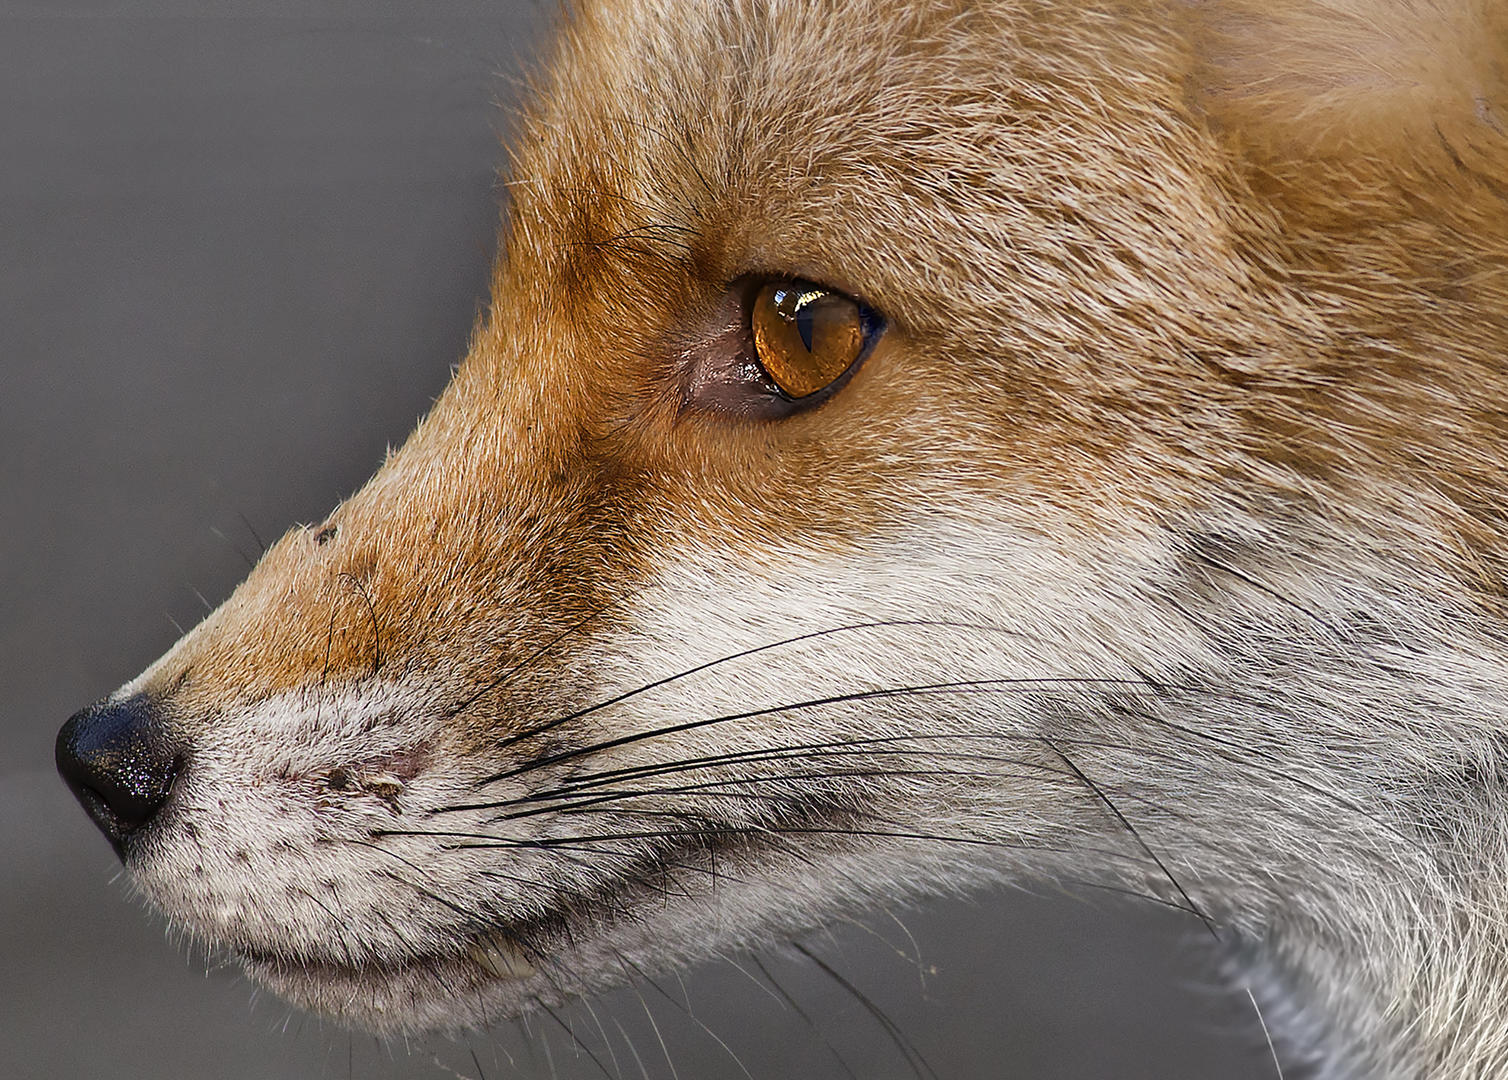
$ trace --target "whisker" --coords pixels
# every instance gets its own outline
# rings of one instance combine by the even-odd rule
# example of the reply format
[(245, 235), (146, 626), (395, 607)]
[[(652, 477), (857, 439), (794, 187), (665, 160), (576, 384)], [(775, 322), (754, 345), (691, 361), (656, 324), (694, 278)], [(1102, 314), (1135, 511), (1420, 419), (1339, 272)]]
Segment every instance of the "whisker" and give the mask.
[(786, 1003), (821, 1039), (824, 1045), (831, 1053), (838, 1064), (851, 1080), (859, 1080), (857, 1075), (847, 1061), (823, 1032), (813, 1019), (773, 975), (757, 955), (753, 955), (749, 959), (761, 972), (782, 1001)]
[(360, 596), (365, 603), (371, 624), (373, 636), (373, 660), (370, 676), (377, 677), (382, 661), (382, 649), (379, 623), (374, 604), (367, 587), (351, 572), (341, 572), (338, 578), (347, 582)]
[[(617, 852), (583, 845), (557, 844), (542, 852), (551, 857), (594, 868), (598, 867), (604, 857), (635, 862), (642, 860), (642, 854), (630, 852)], [(482, 876), (495, 877), (527, 884), (548, 895), (551, 890), (563, 890), (559, 884), (540, 881), (528, 881), (495, 871), (479, 870)], [(711, 873), (705, 866), (665, 858), (658, 863), (668, 869), (704, 874)], [(479, 844), (451, 845), (452, 849), (485, 849), (495, 847), (507, 847), (513, 845)], [(593, 897), (580, 890), (565, 890), (581, 901), (590, 901)], [(502, 839), (483, 834), (478, 834), (485, 839)], [(519, 846), (527, 849), (528, 843)], [(728, 878), (734, 881), (741, 881), (736, 878)], [(665, 835), (681, 835), (669, 833)]]
[(614, 1080), (614, 1074), (609, 1072), (601, 1060), (584, 1041), (577, 1036), (572, 1027), (564, 1021), (557, 1011), (546, 1004), (541, 999), (535, 998), (533, 1003), (542, 1010), (564, 1030), (576, 1048), (585, 1053), (601, 1073), (610, 1080)]
[(237, 512), (237, 516), (253, 538), (257, 545), (259, 550), (259, 554), (265, 554), (267, 550), (267, 545), (248, 517), (243, 512)]
[(1127, 831), (1172, 885), (1187, 906), (1205, 925), (1212, 936), (1218, 941), (1220, 936), (1215, 924), (1199, 907), (1174, 876), (1164, 862), (1154, 851), (1127, 817), (1097, 784), (1049, 738), (1043, 737), (1042, 742), (1062, 759), (1084, 784), (1107, 808), (1115, 818)]
[(428, 899), (458, 914), (480, 928), (496, 926), (502, 921), (498, 913), (474, 910), (470, 909), (432, 891), (390, 870), (385, 870), (381, 873), (389, 879), (403, 884)]
[[(641, 1080), (650, 1080), (647, 1068), (634, 1043), (632, 1038), (623, 1024), (615, 1015), (612, 1020), (622, 1036), (629, 1051), (632, 1055), (640, 1073)], [(637, 994), (637, 988), (633, 988)]]
[[(432, 809), (430, 814), (469, 810), (497, 809), (528, 802), (551, 799), (611, 782), (640, 779), (677, 772), (727, 765), (810, 757), (851, 755), (858, 756), (913, 756), (924, 751), (877, 750), (872, 747), (908, 742), (984, 740), (1035, 741), (1033, 736), (1012, 734), (998, 735), (969, 732), (882, 736), (782, 745), (678, 760), (674, 762), (630, 766), (579, 775), (563, 786), (543, 792), (531, 793), (513, 799), (451, 805)], [(1002, 756), (977, 755), (981, 758), (1037, 768), (1041, 764)], [(947, 752), (925, 751), (931, 757), (951, 756)], [(805, 707), (803, 702), (783, 707), (793, 711)]]
[(582, 997), (578, 1001), (584, 1007), (603, 1040), (604, 1046), (612, 1063), (613, 1075), (622, 1080), (623, 1074), (622, 1069), (618, 1062), (611, 1040), (596, 1010), (593, 1006), (590, 998)]
[(918, 1080), (929, 1077), (933, 1080), (941, 1080), (912, 1041), (895, 1021), (853, 983), (800, 942), (793, 942), (793, 948), (805, 957), (851, 996), (872, 1016), (898, 1048)]
[(1199, 911), (1185, 906), (1177, 901), (1146, 891), (1074, 876), (1055, 875), (1055, 880), (1076, 887), (1108, 892), (1151, 903), (1197, 918), (1204, 922), (1204, 916)]
[[(477, 782), (478, 788), (557, 763), (587, 756), (599, 751), (716, 724), (836, 704), (900, 697), (976, 693), (1022, 693), (1052, 687), (1128, 688), (1115, 697), (1118, 706), (1145, 721), (1219, 749), (1228, 761), (1290, 784), (1365, 819), (1415, 850), (1423, 850), (1420, 840), (1347, 797), (1281, 766), (1281, 758), (1272, 752), (1166, 719), (1152, 710), (1132, 708), (1139, 698), (1158, 700), (1172, 693), (1199, 693), (1199, 687), (1163, 682), (1139, 672), (1136, 677), (1073, 677), (981, 679), (876, 689), (787, 703), (756, 710), (701, 719), (629, 735), (539, 758)], [(956, 732), (889, 736), (808, 744), (814, 750), (824, 745), (855, 746), (914, 740), (1035, 740), (1035, 736), (1019, 733)], [(573, 783), (590, 783), (602, 778), (651, 776), (670, 767), (657, 763), (586, 774)], [(1093, 745), (1170, 758), (1175, 755), (1157, 747), (1059, 738), (1065, 744)], [(531, 796), (523, 796), (516, 800), (482, 801), (433, 809), (431, 814), (465, 810), (502, 808)], [(728, 754), (727, 764), (778, 753), (779, 748), (760, 748)], [(601, 708), (679, 677), (673, 675), (592, 707)], [(843, 627), (757, 647), (757, 651), (820, 635), (855, 628)], [(535, 728), (536, 732), (585, 714), (585, 710)], [(703, 668), (748, 654), (739, 653), (707, 663)], [(709, 755), (704, 764), (717, 764), (719, 757)], [(506, 740), (512, 742), (527, 737), (527, 733)], [(855, 624), (859, 626), (895, 624)]]
[(660, 1047), (663, 1056), (674, 1080), (680, 1080), (672, 1060), (663, 1036), (655, 1019), (641, 991), (635, 985), (634, 989)]
[[(764, 802), (787, 802), (801, 798), (803, 791), (786, 794), (717, 790), (746, 785), (788, 783), (796, 781), (857, 779), (924, 778), (978, 778), (1031, 780), (1043, 778), (1037, 773), (983, 772), (960, 770), (932, 769), (884, 769), (877, 768), (781, 773), (762, 776), (727, 778), (686, 785), (602, 792), (591, 797), (531, 808), (497, 816), (492, 821), (502, 822), (549, 814), (565, 815), (578, 813), (627, 799), (681, 795), (716, 790), (719, 798)], [(1055, 774), (1061, 779), (1069, 778), (1067, 773), (1049, 768), (1044, 770)], [(1131, 793), (1124, 793), (1128, 798), (1139, 798)], [(632, 811), (636, 813), (649, 813), (653, 811)]]
[[(860, 701), (880, 700), (933, 691), (957, 691), (986, 687), (1015, 687), (1019, 693), (1046, 684), (1069, 682), (1097, 685), (1103, 682), (1122, 685), (1126, 680), (1029, 679), (1000, 677), (950, 681), (849, 692), (688, 721), (613, 738), (585, 746), (542, 756), (511, 769), (494, 774), (479, 782), (478, 786), (484, 786), (553, 765), (622, 746), (720, 724), (774, 715), (789, 711)], [(584, 714), (580, 713), (550, 722), (549, 727)], [(524, 736), (515, 736), (502, 745), (516, 741)]]
[(722, 1048), (733, 1062), (748, 1080), (754, 1080), (752, 1075), (737, 1054), (712, 1028), (693, 1013), (688, 1006), (678, 1001), (636, 963), (619, 953), (620, 964), (633, 968), (640, 978), (656, 991), (675, 1008), (699, 1027)]
[(309, 889), (295, 884), (294, 891), (310, 901), (322, 910), (329, 917), (331, 927), (334, 932), (336, 940), (345, 955), (347, 966), (356, 967), (356, 961), (349, 942), (345, 925), (330, 907), (325, 904)]
[(806, 835), (956, 844), (1035, 854), (1083, 856), (1087, 854), (1110, 860), (1141, 862), (1139, 858), (1122, 851), (1089, 846), (1068, 847), (982, 837), (900, 829), (866, 829), (843, 826), (783, 826), (761, 824), (741, 827), (718, 825), (694, 830), (632, 830), (529, 839), (504, 837), (480, 832), (428, 830), (384, 830), (371, 835), (425, 837), (456, 842), (444, 846), (454, 850), (480, 850), (577, 851), (608, 857), (630, 858), (638, 857), (625, 852), (604, 851), (594, 845), (610, 843), (699, 839), (705, 843), (719, 836), (747, 839), (763, 836)]
[[(499, 745), (504, 748), (580, 719), (627, 700), (725, 664), (777, 649), (838, 634), (869, 629), (908, 627), (925, 627), (981, 630), (1014, 635), (1013, 631), (992, 625), (942, 620), (879, 620), (850, 624), (809, 632), (737, 651), (657, 679), (604, 700), (558, 717), (501, 741)], [(453, 710), (447, 718), (456, 714)]]
[[(1036, 740), (1035, 736), (1017, 735), (1001, 736), (936, 734), (925, 736), (892, 736), (860, 740), (784, 745), (756, 751), (741, 751), (609, 771), (547, 791), (526, 794), (513, 799), (439, 807), (429, 811), (430, 816), (464, 810), (501, 810), (543, 802), (585, 805), (592, 801), (590, 794), (613, 782), (650, 779), (727, 766), (844, 758), (864, 759), (894, 757), (909, 760), (924, 756), (927, 761), (950, 761), (1019, 766), (1029, 772), (1013, 773), (1000, 771), (878, 768), (863, 770), (769, 774), (718, 779), (701, 784), (661, 789), (625, 789), (627, 793), (654, 794), (689, 791), (726, 785), (849, 776), (865, 777), (933, 775), (1030, 779), (1046, 774), (1072, 776), (1068, 771), (1041, 762), (1008, 755), (975, 752), (916, 749), (876, 749), (877, 745), (916, 741), (980, 739)], [(550, 806), (495, 816), (498, 821), (555, 811), (563, 807)], [(1064, 740), (1096, 747), (1132, 748), (1099, 740)]]

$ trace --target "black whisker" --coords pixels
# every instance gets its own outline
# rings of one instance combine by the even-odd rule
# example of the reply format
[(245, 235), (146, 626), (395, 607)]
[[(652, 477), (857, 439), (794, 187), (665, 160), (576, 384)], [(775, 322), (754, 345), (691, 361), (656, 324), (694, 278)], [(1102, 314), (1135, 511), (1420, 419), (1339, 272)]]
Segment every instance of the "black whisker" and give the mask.
[[(1010, 740), (1025, 741), (1033, 737), (1022, 735), (991, 735), (980, 733), (963, 732), (878, 736), (766, 747), (677, 760), (673, 762), (630, 766), (576, 775), (564, 786), (511, 799), (450, 805), (429, 810), (430, 815), (457, 811), (497, 809), (529, 802), (544, 801), (566, 796), (607, 783), (644, 778), (719, 766), (826, 756), (913, 756), (924, 752), (931, 757), (955, 756), (964, 757), (968, 755), (931, 751), (877, 750), (872, 747), (909, 742), (924, 742), (944, 740)], [(981, 760), (991, 760), (1028, 767), (1041, 767), (1039, 763), (1001, 756), (977, 755)], [(792, 711), (805, 707), (803, 702), (784, 707)]]
[[(561, 843), (552, 845), (546, 849), (536, 849), (551, 857), (594, 868), (598, 868), (605, 857), (638, 863), (643, 857), (639, 853), (611, 851), (582, 844)], [(555, 882), (533, 881), (496, 871), (480, 870), (479, 874), (528, 885), (548, 895), (552, 891), (566, 891), (579, 900), (586, 901), (592, 898), (580, 890), (567, 889)], [(500, 842), (447, 845), (448, 849), (463, 850), (506, 848), (533, 849), (530, 842), (522, 841), (517, 844), (502, 843), (503, 838), (477, 833), (477, 838)], [(713, 873), (707, 867), (667, 858), (656, 861), (667, 869), (703, 874)], [(687, 834), (666, 832), (664, 836), (679, 836)], [(719, 872), (718, 877), (727, 877)]]
[[(922, 627), (972, 629), (1008, 634), (1015, 633), (1007, 629), (984, 624), (938, 620), (881, 620), (844, 625), (806, 633), (737, 651), (644, 684), (604, 700), (558, 717), (502, 740), (499, 746), (507, 747), (643, 694), (719, 666), (772, 650), (838, 634), (868, 629), (907, 627)], [(457, 709), (447, 715), (454, 716)]]
[[(599, 751), (706, 726), (829, 705), (906, 696), (978, 693), (1023, 693), (1054, 686), (1079, 687), (1138, 688), (1145, 693), (1124, 692), (1116, 696), (1120, 707), (1128, 710), (1139, 697), (1158, 699), (1172, 693), (1197, 693), (1198, 687), (1163, 682), (1139, 673), (1136, 677), (1074, 677), (981, 679), (869, 690), (782, 704), (762, 709), (701, 719), (636, 733), (543, 757), (477, 782), (480, 787), (557, 763), (587, 756)], [(1134, 716), (1221, 749), (1233, 763), (1256, 770), (1305, 790), (1369, 821), (1417, 849), (1420, 842), (1348, 798), (1284, 768), (1276, 754), (1171, 721), (1150, 710), (1135, 709)], [(498, 809), (533, 799), (552, 798), (579, 785), (620, 778), (638, 778), (676, 771), (680, 765), (655, 763), (585, 774), (550, 792), (520, 796), (516, 799), (457, 804), (431, 810), (430, 814), (479, 809)], [(888, 736), (808, 744), (807, 749), (928, 740), (1035, 740), (1036, 736), (1020, 733), (958, 732)], [(752, 749), (685, 761), (684, 768), (778, 757), (781, 747)], [(1152, 747), (1059, 738), (1065, 744), (1081, 743), (1171, 757), (1171, 752)], [(757, 647), (757, 651), (824, 634), (880, 624), (856, 624)], [(682, 676), (671, 676), (591, 707), (600, 708)], [(585, 710), (535, 728), (536, 732), (584, 714)], [(703, 666), (710, 666), (748, 654), (738, 652)], [(527, 737), (528, 733), (510, 738), (508, 742)]]
[(850, 995), (872, 1016), (898, 1048), (918, 1080), (927, 1077), (938, 1080), (938, 1075), (912, 1041), (895, 1021), (853, 983), (800, 942), (793, 942), (793, 948), (816, 966)]
[(322, 910), (329, 917), (331, 928), (335, 935), (337, 941), (345, 955), (347, 967), (356, 967), (356, 961), (348, 940), (345, 924), (335, 913), (331, 908), (318, 899), (310, 889), (295, 885), (294, 891), (306, 898)]
[(373, 601), (367, 588), (355, 575), (349, 572), (343, 572), (338, 575), (339, 579), (346, 581), (360, 596), (365, 603), (371, 624), (374, 643), (371, 676), (376, 677), (382, 662), (382, 649), (379, 622)]
[(1095, 784), (1052, 740), (1044, 736), (1041, 741), (1061, 758), (1064, 762), (1127, 831), (1180, 895), (1188, 909), (1196, 915), (1216, 940), (1221, 939), (1218, 930), (1212, 919), (1203, 912), (1161, 859), (1148, 844), (1136, 828), (1099, 785)]
[(575, 1047), (585, 1053), (603, 1075), (610, 1080), (614, 1080), (614, 1074), (609, 1072), (601, 1060), (584, 1041), (579, 1038), (569, 1024), (564, 1021), (559, 1014), (540, 999), (536, 998), (534, 1003), (542, 1010), (564, 1030), (573, 1043)]
[(501, 920), (497, 913), (470, 909), (455, 902), (391, 870), (383, 870), (382, 874), (389, 879), (404, 885), (425, 897), (461, 916), (476, 927), (481, 928), (499, 925)]
[(750, 956), (751, 962), (759, 969), (781, 1000), (785, 1003), (815, 1032), (843, 1070), (851, 1080), (858, 1080), (857, 1075), (847, 1061), (823, 1032), (813, 1019), (784, 987), (775, 978), (758, 956)]
[(237, 511), (237, 516), (252, 536), (258, 547), (260, 554), (265, 554), (267, 550), (267, 545), (247, 516), (243, 513)]
[[(980, 772), (976, 771), (916, 768), (912, 769), (866, 769), (822, 770), (719, 779), (692, 784), (599, 792), (592, 796), (501, 814), (489, 820), (499, 822), (552, 814), (564, 816), (628, 799), (684, 795), (715, 790), (719, 798), (760, 802), (795, 802), (803, 797), (803, 792), (771, 793), (725, 790), (745, 785), (778, 784), (815, 780), (917, 778), (979, 778), (1032, 780), (1042, 778), (1039, 773)], [(1062, 771), (1044, 767), (1044, 771), (1066, 776)], [(666, 811), (636, 811), (632, 813), (662, 813)]]
[[(1035, 736), (936, 733), (928, 735), (904, 735), (800, 744), (781, 744), (773, 747), (720, 754), (586, 774), (556, 788), (504, 800), (444, 806), (429, 810), (430, 816), (454, 811), (503, 809), (545, 802), (583, 801), (606, 784), (657, 778), (728, 766), (848, 758), (867, 759), (893, 757), (911, 759), (922, 757), (929, 761), (964, 761), (1017, 766), (1036, 776), (1043, 773), (1070, 775), (1066, 770), (1016, 756), (977, 752), (882, 748), (910, 742), (989, 740), (1036, 741)], [(738, 777), (709, 782), (706, 786), (773, 781), (825, 775), (821, 773), (775, 773), (752, 777)], [(937, 775), (1004, 776), (1025, 779), (1027, 774), (977, 771), (966, 773), (937, 771)], [(833, 773), (829, 775), (906, 775), (903, 770), (878, 768), (861, 773)], [(1097, 740), (1070, 740), (1100, 748), (1121, 745)], [(536, 813), (532, 810), (494, 818), (500, 820)], [(682, 790), (694, 790), (697, 784)], [(652, 792), (656, 789), (634, 789)]]
[[(1086, 678), (1020, 678), (994, 677), (872, 689), (825, 696), (792, 703), (785, 703), (742, 712), (702, 718), (626, 735), (536, 758), (514, 768), (494, 774), (479, 782), (479, 786), (494, 783), (566, 761), (577, 759), (621, 746), (720, 724), (775, 715), (786, 712), (854, 702), (878, 700), (936, 692), (963, 692), (985, 688), (1009, 689), (1013, 692), (1030, 692), (1045, 684), (1125, 685), (1129, 680)], [(577, 715), (550, 722), (549, 727), (573, 718)], [(506, 744), (524, 736), (515, 736)]]
[(1235, 566), (1214, 557), (1207, 552), (1195, 549), (1188, 552), (1193, 558), (1211, 568), (1221, 571), (1299, 612), (1333, 635), (1339, 636), (1337, 630), (1315, 611)]
[[(371, 835), (425, 837), (455, 842), (443, 846), (452, 850), (519, 850), (543, 852), (578, 851), (606, 857), (637, 858), (632, 853), (603, 850), (595, 845), (611, 843), (659, 841), (685, 842), (694, 838), (705, 844), (719, 837), (748, 840), (764, 836), (800, 835), (899, 840), (964, 845), (1035, 854), (1060, 855), (1093, 855), (1109, 860), (1137, 860), (1123, 851), (1087, 846), (1065, 847), (983, 837), (899, 829), (862, 828), (843, 826), (787, 826), (760, 824), (740, 827), (719, 825), (690, 830), (634, 830), (528, 839), (501, 837), (489, 833), (429, 830), (384, 830)], [(682, 864), (684, 869), (706, 869)], [(883, 824), (885, 820), (869, 816)]]

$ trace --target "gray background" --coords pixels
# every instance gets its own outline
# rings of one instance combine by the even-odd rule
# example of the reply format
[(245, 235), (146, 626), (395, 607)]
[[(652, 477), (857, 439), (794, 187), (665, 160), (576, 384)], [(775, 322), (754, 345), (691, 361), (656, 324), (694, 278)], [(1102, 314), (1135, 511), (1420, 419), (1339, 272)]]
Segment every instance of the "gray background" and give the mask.
[(52, 773), (52, 737), (67, 715), (137, 672), (234, 585), (258, 541), (319, 517), (364, 479), (443, 385), (483, 298), (497, 211), (498, 134), (552, 9), (516, 3), (237, 4), (238, 18), (186, 18), (203, 5), (0, 2), (0, 819), (0, 1077), (743, 1077), (1271, 1077), (1275, 1072), (1245, 996), (1213, 988), (1205, 942), (1175, 913), (1072, 898), (1047, 888), (950, 901), (916, 912), (877, 913), (802, 942), (872, 1002), (873, 1011), (800, 952), (784, 950), (630, 988), (601, 1000), (464, 1039), (385, 1044), (333, 1028), (254, 991), (236, 972), (167, 942), (161, 925), (130, 900), (112, 855)]

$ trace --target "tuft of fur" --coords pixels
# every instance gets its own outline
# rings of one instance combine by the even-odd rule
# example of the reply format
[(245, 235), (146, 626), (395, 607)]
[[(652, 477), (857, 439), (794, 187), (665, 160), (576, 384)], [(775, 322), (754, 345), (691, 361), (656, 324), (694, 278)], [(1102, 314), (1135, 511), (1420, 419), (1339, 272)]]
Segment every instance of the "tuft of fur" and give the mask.
[[(1508, 86), (1508, 14), (1489, 0), (997, 0), (969, 2), (607, 0), (572, 13), (518, 137), (492, 304), (454, 381), (408, 442), (324, 524), (284, 536), (229, 601), (123, 692), (156, 700), (187, 755), (173, 798), (129, 857), (132, 880), (179, 925), (244, 957), (251, 972), (307, 1006), (382, 1031), (476, 1023), (818, 922), (837, 908), (1029, 874), (1086, 878), (1180, 904), (1253, 954), (1246, 967), (1299, 1063), (1323, 1077), (1471, 1077), (1508, 1074), (1508, 472)], [(887, 320), (882, 338), (849, 383), (820, 407), (772, 422), (685, 408), (688, 372), (725, 326), (729, 285), (753, 275), (807, 278), (858, 297)]]

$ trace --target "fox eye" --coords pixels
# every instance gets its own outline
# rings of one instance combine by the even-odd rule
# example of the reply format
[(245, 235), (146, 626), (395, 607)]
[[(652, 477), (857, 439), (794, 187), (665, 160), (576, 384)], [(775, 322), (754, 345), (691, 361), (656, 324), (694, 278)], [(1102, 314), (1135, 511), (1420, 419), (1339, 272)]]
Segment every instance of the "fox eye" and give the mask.
[(689, 338), (679, 351), (681, 409), (758, 420), (781, 420), (819, 405), (838, 392), (865, 361), (886, 329), (886, 320), (874, 310), (845, 293), (800, 278), (746, 275), (730, 284), (709, 313), (709, 333)]
[(804, 399), (827, 388), (848, 371), (864, 352), (877, 320), (856, 301), (840, 293), (804, 281), (788, 280), (765, 283), (759, 290), (752, 303), (750, 319), (756, 358), (761, 368), (782, 394), (793, 400)]

